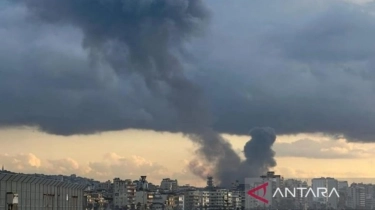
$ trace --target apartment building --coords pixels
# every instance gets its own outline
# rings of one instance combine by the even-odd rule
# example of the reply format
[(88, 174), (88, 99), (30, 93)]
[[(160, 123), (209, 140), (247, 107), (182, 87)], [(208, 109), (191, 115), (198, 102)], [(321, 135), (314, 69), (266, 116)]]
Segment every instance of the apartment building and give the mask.
[(186, 210), (192, 210), (199, 209), (200, 205), (201, 196), (200, 198), (201, 192), (197, 190), (193, 190), (195, 191), (188, 191), (184, 192), (184, 204), (183, 208)]
[(146, 190), (138, 190), (140, 191), (136, 191), (134, 199), (135, 201), (136, 206), (142, 206), (146, 208), (149, 208), (153, 202), (154, 198), (155, 192), (151, 192)]
[(124, 180), (119, 179), (121, 178), (115, 178), (113, 181), (113, 204), (115, 207), (121, 208), (130, 207), (134, 206), (136, 201), (135, 200), (136, 186), (130, 179)]
[(366, 205), (366, 195), (365, 186), (362, 184), (351, 184), (351, 185), (348, 189), (348, 193), (347, 206), (354, 209), (364, 209)]
[(178, 197), (177, 208), (175, 209), (180, 210), (185, 210), (185, 195), (183, 194), (179, 194)]
[(245, 193), (242, 189), (242, 191), (237, 190), (233, 190), (232, 193), (232, 201), (231, 201), (233, 209), (241, 209), (243, 205), (244, 206), (245, 197)]
[(178, 182), (177, 180), (173, 180), (169, 178), (166, 178), (162, 180), (160, 185), (160, 189), (161, 191), (165, 191), (174, 192), (178, 190)]
[[(303, 195), (300, 194), (302, 193), (295, 193), (295, 196), (293, 197), (288, 198), (284, 198), (284, 200), (288, 200), (288, 202), (290, 202), (285, 205), (289, 205), (303, 209), (304, 208), (310, 205), (312, 200), (312, 196), (309, 196), (307, 197)], [(295, 191), (292, 189), (301, 188), (308, 188), (308, 184), (307, 181), (305, 181), (294, 179), (286, 179), (288, 180), (284, 180), (284, 187), (290, 189), (291, 191)]]
[[(328, 178), (322, 177), (320, 178), (316, 178), (312, 179), (312, 188), (314, 192), (318, 192), (318, 188), (326, 188), (330, 193), (334, 188), (337, 192), (339, 188), (339, 181), (333, 178), (327, 177)], [(328, 196), (322, 194), (321, 190), (319, 195), (318, 193), (313, 199), (314, 203), (318, 205), (323, 205), (329, 208), (337, 209), (339, 202), (339, 198), (336, 194), (332, 194), (332, 195), (328, 197)], [(341, 188), (343, 183), (341, 183), (340, 186)]]
[(99, 184), (97, 189), (99, 190), (110, 191), (112, 187), (112, 184), (110, 180), (109, 180), (105, 182), (102, 182)]
[(217, 190), (209, 192), (209, 210), (217, 210), (228, 209), (233, 207), (233, 203), (232, 192), (226, 189), (217, 189)]

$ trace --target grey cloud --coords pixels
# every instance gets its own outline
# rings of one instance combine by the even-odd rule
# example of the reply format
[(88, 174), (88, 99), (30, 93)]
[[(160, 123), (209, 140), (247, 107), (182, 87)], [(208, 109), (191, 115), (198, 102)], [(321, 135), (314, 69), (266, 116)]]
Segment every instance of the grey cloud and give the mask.
[[(372, 40), (366, 35), (373, 30), (372, 16), (361, 11), (369, 8), (328, 1), (322, 3), (311, 5), (310, 1), (287, 1), (282, 4), (275, 1), (272, 8), (259, 1), (239, 1), (234, 4), (229, 4), (225, 1), (206, 1), (213, 14), (210, 31), (208, 38), (189, 43), (189, 59), (185, 62), (193, 62), (197, 69), (187, 69), (188, 76), (202, 87), (212, 107), (216, 130), (227, 133), (247, 134), (250, 127), (267, 126), (275, 128), (279, 134), (286, 134), (308, 132), (320, 132), (344, 135), (352, 140), (365, 141), (374, 141), (373, 126), (375, 119), (374, 110), (375, 104), (373, 70), (374, 62), (368, 49)], [(0, 89), (2, 99), (0, 124), (4, 126), (35, 125), (48, 132), (65, 135), (131, 128), (138, 128), (173, 131), (179, 131), (176, 126), (177, 117), (166, 102), (152, 95), (140, 78), (135, 75), (118, 78), (109, 66), (93, 69), (85, 51), (81, 47), (82, 33), (74, 28), (32, 24), (24, 19), (26, 15), (23, 7), (7, 6), (1, 13), (1, 48)], [(310, 44), (310, 48), (304, 50), (324, 52), (336, 50), (337, 42), (330, 45), (322, 44), (331, 41), (321, 32), (313, 30), (321, 25), (320, 31), (336, 30), (335, 35), (351, 57), (343, 60), (315, 57), (323, 54), (300, 57), (304, 53), (295, 53), (301, 46)], [(320, 44), (310, 41), (319, 33)], [(301, 9), (291, 11), (290, 6)], [(368, 56), (360, 58), (355, 54)], [(340, 30), (349, 31), (341, 34)]]
[[(321, 6), (311, 5), (311, 1), (286, 1), (294, 3), (294, 7), (302, 7), (301, 11), (290, 14), (282, 11), (292, 5), (284, 2), (263, 10), (263, 5), (257, 1), (241, 2), (242, 9), (229, 5), (222, 11), (216, 11), (221, 22), (216, 24), (210, 37), (211, 51), (205, 52), (204, 59), (210, 61), (203, 64), (205, 71), (200, 78), (206, 89), (215, 86), (215, 91), (207, 92), (212, 102), (212, 106), (216, 120), (215, 128), (223, 132), (238, 134), (246, 134), (249, 127), (258, 126), (269, 126), (275, 128), (278, 134), (309, 133), (320, 132), (332, 135), (340, 134), (353, 141), (374, 141), (373, 126), (375, 122), (375, 110), (373, 68), (373, 56), (370, 45), (372, 36), (367, 36), (374, 28), (372, 22), (373, 16), (368, 13), (362, 12), (366, 7), (332, 1), (319, 2)], [(336, 53), (345, 53), (346, 58), (339, 60), (327, 56), (320, 58), (326, 52)], [(321, 33), (315, 29), (335, 31), (336, 42), (329, 45), (331, 39), (328, 34)], [(245, 12), (245, 8), (257, 8), (258, 12), (249, 15), (246, 19), (242, 16)], [(307, 56), (302, 56), (303, 52), (297, 52), (298, 48), (305, 50)], [(318, 32), (320, 37), (315, 42), (311, 42)], [(312, 10), (306, 11), (306, 5), (310, 5)], [(227, 17), (224, 12), (235, 14)], [(345, 13), (348, 17), (341, 19)], [(346, 48), (344, 52), (338, 49)], [(345, 29), (346, 33), (339, 32)], [(344, 28), (347, 21), (348, 27)], [(235, 21), (239, 24), (231, 24)], [(319, 23), (326, 20), (324, 24)], [(311, 31), (316, 33), (307, 33)]]
[[(137, 76), (119, 80), (108, 66), (96, 67), (91, 66), (85, 51), (81, 49), (80, 41), (82, 37), (80, 33), (69, 27), (61, 27), (31, 25), (19, 17), (25, 17), (25, 11), (21, 8), (14, 9), (10, 7), (4, 14), (9, 24), (4, 26), (0, 31), (2, 39), (0, 78), (0, 95), (2, 96), (0, 125), (9, 126), (27, 125), (36, 126), (45, 131), (56, 134), (67, 135), (79, 133), (89, 133), (107, 130), (120, 130), (126, 128), (149, 128), (151, 124), (166, 128), (163, 121), (156, 123), (163, 114), (165, 119), (170, 118), (165, 114), (168, 110), (166, 103), (152, 96)], [(57, 36), (49, 32), (54, 30)]]
[[(320, 16), (308, 21), (303, 25), (299, 26), (279, 37), (280, 50), (285, 53), (286, 57), (300, 61), (325, 63), (335, 63), (339, 62), (346, 63), (352, 61), (365, 61), (374, 58), (375, 50), (368, 42), (375, 36), (375, 17), (367, 11), (353, 6), (338, 5), (323, 12)], [(274, 44), (275, 42), (270, 42)]]

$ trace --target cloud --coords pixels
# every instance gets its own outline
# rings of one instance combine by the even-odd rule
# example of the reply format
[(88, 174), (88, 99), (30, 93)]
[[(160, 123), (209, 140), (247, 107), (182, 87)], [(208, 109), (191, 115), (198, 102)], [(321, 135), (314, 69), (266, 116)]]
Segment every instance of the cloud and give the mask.
[(280, 174), (282, 176), (286, 179), (300, 179), (306, 181), (311, 181), (312, 178), (328, 177), (332, 177), (337, 179), (341, 181), (345, 181), (344, 180), (352, 182), (358, 182), (371, 183), (375, 180), (373, 178), (369, 178), (369, 174), (365, 174), (362, 172), (354, 172), (349, 170), (345, 171), (329, 170), (318, 171), (313, 169), (307, 170), (294, 169), (287, 167), (280, 167), (276, 169), (276, 174)]
[(277, 157), (297, 157), (319, 159), (344, 159), (363, 158), (370, 157), (371, 151), (356, 147), (347, 143), (343, 141), (337, 141), (333, 140), (327, 141), (319, 141), (308, 139), (302, 139), (289, 143), (276, 143), (273, 148), (276, 152)]
[[(369, 96), (374, 94), (373, 62), (374, 52), (368, 45), (373, 37), (366, 35), (375, 31), (373, 23), (374, 17), (366, 6), (361, 6), (335, 1), (274, 1), (271, 8), (268, 3), (257, 1), (244, 1), (231, 5), (220, 2), (221, 10), (215, 10), (219, 20), (216, 24), (210, 40), (213, 50), (205, 53), (205, 64), (207, 69), (201, 82), (206, 88), (215, 87), (210, 93), (213, 108), (217, 119), (216, 128), (224, 132), (239, 134), (244, 134), (254, 125), (274, 127), (278, 134), (309, 133), (321, 132), (332, 135), (339, 134), (352, 141), (374, 141), (372, 128), (375, 120), (375, 100)], [(211, 64), (216, 62), (215, 69)]]
[(171, 178), (178, 178), (180, 182), (187, 183), (194, 183), (195, 176), (187, 170), (185, 170), (178, 172), (173, 172), (156, 162), (151, 161), (139, 156), (131, 156), (128, 158), (123, 157), (115, 153), (108, 153), (104, 155), (102, 161), (94, 161), (86, 164), (77, 162), (77, 161), (71, 158), (52, 159), (42, 160), (33, 154), (15, 154), (11, 155), (7, 154), (0, 154), (0, 165), (4, 165), (5, 169), (15, 172), (28, 173), (58, 174), (67, 175), (76, 174), (83, 177), (92, 178), (99, 180), (106, 180), (118, 177), (122, 179), (138, 179), (140, 175), (145, 175), (149, 177), (148, 180), (158, 184), (164, 178), (170, 177)]
[[(184, 60), (188, 77), (204, 89), (215, 117), (215, 129), (223, 133), (247, 134), (250, 128), (258, 126), (272, 126), (278, 134), (288, 134), (321, 132), (332, 135), (344, 135), (349, 141), (375, 141), (374, 125), (375, 121), (374, 76), (375, 52), (370, 44), (375, 33), (374, 7), (368, 4), (360, 5), (336, 1), (298, 1), (294, 0), (265, 2), (261, 1), (239, 1), (235, 2), (207, 0), (206, 4), (210, 7), (213, 14), (208, 36), (186, 44)], [(105, 61), (94, 68), (88, 58), (88, 54), (82, 47), (82, 32), (73, 27), (36, 24), (22, 5), (6, 3), (0, 11), (0, 87), (0, 126), (34, 126), (46, 132), (62, 135), (83, 134), (131, 128), (176, 132), (177, 114), (170, 110), (166, 101), (150, 93), (140, 78), (135, 75), (117, 76)]]
[(90, 162), (88, 165), (91, 170), (90, 170), (89, 174), (93, 175), (93, 176), (102, 178), (110, 176), (117, 177), (133, 177), (138, 178), (138, 176), (144, 175), (151, 176), (157, 178), (161, 178), (169, 173), (168, 169), (161, 165), (157, 163), (147, 160), (142, 157), (138, 156), (132, 156), (129, 158), (122, 157), (115, 153), (108, 153), (104, 155), (103, 161), (97, 162)]
[(23, 153), (15, 155), (4, 154), (0, 154), (0, 158), (1, 162), (0, 162), (4, 167), (9, 168), (15, 170), (31, 171), (36, 170), (41, 167), (41, 160), (33, 154), (32, 153), (26, 154), (21, 154)]
[(66, 159), (48, 160), (47, 161), (45, 170), (53, 174), (74, 174), (78, 173), (78, 174), (83, 172), (78, 162), (71, 158), (64, 158)]

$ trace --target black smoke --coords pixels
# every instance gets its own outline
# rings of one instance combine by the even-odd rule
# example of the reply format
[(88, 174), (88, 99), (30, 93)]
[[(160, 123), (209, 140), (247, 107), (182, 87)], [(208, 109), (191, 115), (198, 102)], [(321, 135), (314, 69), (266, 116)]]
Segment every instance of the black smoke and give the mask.
[(271, 128), (266, 127), (264, 128), (255, 128), (250, 131), (251, 140), (246, 143), (244, 147), (244, 153), (246, 158), (245, 165), (249, 166), (253, 175), (262, 174), (270, 168), (276, 166), (276, 162), (274, 158), (275, 153), (272, 149), (272, 145), (276, 142), (276, 136), (275, 131)]
[[(223, 184), (230, 183), (231, 178), (238, 177), (237, 172), (242, 164), (240, 158), (234, 151), (229, 143), (213, 130), (213, 120), (201, 89), (185, 76), (185, 70), (179, 56), (186, 42), (196, 35), (200, 35), (210, 15), (201, 0), (16, 0), (25, 4), (35, 21), (55, 25), (70, 25), (80, 29), (83, 33), (83, 47), (89, 52), (93, 66), (97, 66), (103, 62), (109, 64), (119, 77), (126, 77), (133, 74), (140, 75), (148, 89), (155, 97), (167, 100), (171, 112), (176, 114), (175, 124), (167, 129), (182, 132), (199, 145), (198, 155), (202, 157), (206, 163), (214, 166), (213, 173)], [(43, 130), (54, 133), (49, 127), (42, 125), (50, 119), (47, 115), (41, 123), (32, 121)], [(72, 134), (75, 132), (63, 129), (59, 133)], [(160, 117), (159, 121), (167, 120)], [(27, 118), (22, 120), (27, 123)]]
[(258, 177), (264, 174), (271, 168), (276, 166), (275, 153), (272, 149), (272, 147), (276, 140), (276, 135), (274, 129), (267, 127), (254, 127), (250, 132), (251, 139), (246, 143), (244, 147), (243, 152), (245, 156), (245, 160), (241, 161), (237, 160), (229, 160), (220, 164), (213, 170), (216, 175), (220, 180), (222, 185), (229, 186), (235, 180), (243, 180), (248, 177)]

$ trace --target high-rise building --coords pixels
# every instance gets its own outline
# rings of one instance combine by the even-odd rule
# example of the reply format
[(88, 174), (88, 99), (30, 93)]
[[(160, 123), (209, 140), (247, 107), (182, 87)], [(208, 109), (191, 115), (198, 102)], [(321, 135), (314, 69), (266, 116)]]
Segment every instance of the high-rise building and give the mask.
[(354, 209), (364, 209), (366, 204), (366, 199), (365, 186), (362, 184), (357, 184), (353, 183), (348, 189), (348, 199), (347, 206)]
[(115, 178), (113, 182), (114, 189), (113, 190), (113, 202), (115, 207), (122, 208), (128, 206), (126, 207), (131, 207), (135, 204), (135, 200), (136, 186), (130, 179), (124, 180), (118, 179), (120, 178)]
[[(323, 177), (319, 178), (316, 178), (312, 179), (312, 186), (313, 192), (316, 192), (316, 196), (314, 196), (313, 201), (321, 206), (325, 206), (328, 208), (332, 208), (336, 209), (338, 205), (339, 199), (339, 198), (336, 194), (336, 193), (331, 194), (331, 193), (334, 189), (337, 193), (338, 191), (339, 186), (338, 184), (338, 180), (337, 180), (333, 178), (328, 178)], [(327, 190), (327, 192), (319, 189), (323, 188)], [(327, 193), (328, 195), (324, 194)]]
[(214, 188), (213, 177), (209, 176), (208, 178), (207, 176), (207, 188), (212, 189)]
[(265, 203), (253, 198), (246, 196), (245, 201), (245, 208), (247, 209), (258, 208), (271, 208), (276, 207), (280, 204), (282, 196), (280, 194), (276, 194), (274, 198), (273, 196), (277, 188), (281, 188), (284, 184), (283, 179), (280, 175), (275, 175), (275, 173), (271, 171), (266, 174), (259, 177), (250, 178), (246, 178), (245, 181), (245, 190), (246, 192), (263, 184), (267, 183), (267, 189), (265, 194), (263, 190), (259, 190), (253, 193), (255, 194), (266, 199), (269, 203)]
[(332, 190), (336, 190), (338, 193), (337, 188), (338, 190), (338, 180), (337, 180), (333, 178), (326, 178), (327, 188), (329, 194), (328, 194), (329, 196), (327, 200), (327, 204), (328, 208), (332, 208), (336, 209), (338, 205), (339, 199), (339, 197), (334, 193), (331, 194)]

